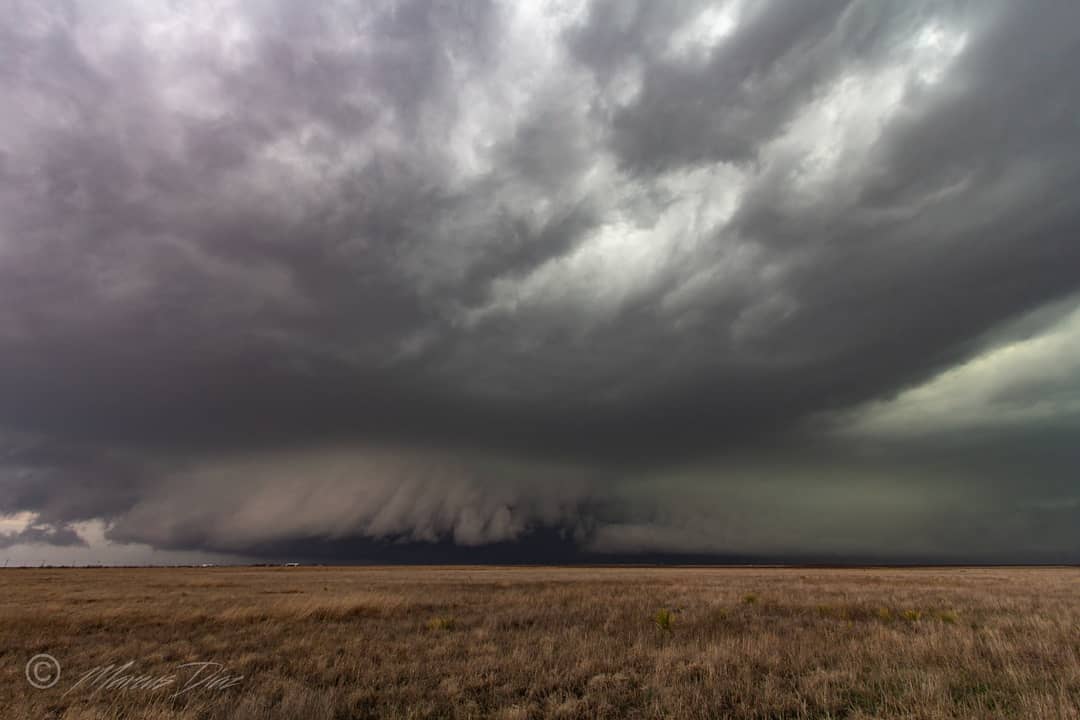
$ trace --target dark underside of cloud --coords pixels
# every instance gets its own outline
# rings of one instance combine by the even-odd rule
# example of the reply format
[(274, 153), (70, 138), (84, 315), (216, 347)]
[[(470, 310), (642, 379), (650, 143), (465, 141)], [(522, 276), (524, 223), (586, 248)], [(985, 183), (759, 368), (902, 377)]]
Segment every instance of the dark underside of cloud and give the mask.
[(1080, 5), (1056, 2), (569, 2), (155, 3), (15, 2), (0, 19), (0, 397), (0, 537), (0, 546), (81, 546), (80, 528), (99, 522), (108, 541), (167, 550), (342, 561), (562, 561), (667, 558), (813, 561), (1080, 561), (1080, 200)]

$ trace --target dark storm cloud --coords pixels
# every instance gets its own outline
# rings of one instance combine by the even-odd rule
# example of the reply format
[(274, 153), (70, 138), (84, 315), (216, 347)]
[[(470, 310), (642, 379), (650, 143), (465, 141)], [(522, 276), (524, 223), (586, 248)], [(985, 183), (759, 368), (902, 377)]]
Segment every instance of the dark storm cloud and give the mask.
[[(1011, 322), (1079, 291), (1080, 98), (1071, 80), (1080, 10), (1069, 4), (802, 2), (331, 3), (251, 2), (228, 4), (12, 3), (0, 24), (0, 80), (8, 109), (0, 120), (0, 419), (8, 449), (0, 462), (0, 514), (30, 513), (55, 543), (76, 523), (104, 520), (113, 539), (229, 553), (330, 541), (508, 543), (545, 531), (595, 551), (924, 553), (949, 544), (999, 553), (1076, 552), (1074, 453), (1047, 449), (1076, 426), (1075, 362), (1053, 383), (1044, 378), (1080, 335), (1067, 310), (1031, 315), (1026, 337)], [(995, 541), (978, 543), (956, 530), (956, 518), (978, 518)], [(38, 539), (31, 528), (3, 536), (14, 544)]]
[[(619, 70), (636, 67), (643, 77), (640, 98), (615, 114), (613, 144), (621, 163), (644, 173), (677, 165), (700, 165), (718, 161), (744, 162), (752, 159), (762, 143), (768, 141), (817, 89), (818, 84), (835, 76), (867, 50), (864, 46), (890, 38), (891, 32), (874, 25), (885, 8), (856, 5), (845, 0), (826, 0), (796, 4), (766, 3), (740, 8), (739, 31), (719, 47), (700, 54), (700, 63), (665, 60), (675, 35), (686, 20), (709, 11), (710, 3), (672, 4), (594, 2), (588, 24), (571, 34), (572, 46), (580, 58), (595, 69), (599, 77), (610, 82)], [(734, 6), (714, 5), (722, 11)]]

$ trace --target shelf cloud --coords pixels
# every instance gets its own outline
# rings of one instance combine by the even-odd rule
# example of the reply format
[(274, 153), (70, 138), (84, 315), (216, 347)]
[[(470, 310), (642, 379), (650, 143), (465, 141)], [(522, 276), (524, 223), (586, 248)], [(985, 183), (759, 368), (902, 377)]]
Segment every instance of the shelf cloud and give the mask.
[(0, 23), (0, 348), (0, 545), (15, 559), (80, 558), (184, 557), (283, 558), (314, 553), (340, 561), (455, 556), (532, 560), (681, 555), (781, 559), (1080, 561), (1080, 448), (1075, 441), (1080, 415), (1080, 94), (1071, 72), (1080, 62), (1080, 7), (1067, 3), (696, 2), (286, 2), (13, 2)]

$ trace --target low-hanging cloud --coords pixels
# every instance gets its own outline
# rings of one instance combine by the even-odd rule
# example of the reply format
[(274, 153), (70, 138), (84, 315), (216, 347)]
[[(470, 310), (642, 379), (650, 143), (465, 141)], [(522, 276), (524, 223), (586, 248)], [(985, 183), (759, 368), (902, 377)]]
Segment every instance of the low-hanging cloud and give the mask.
[(0, 514), (29, 519), (0, 542), (12, 545), (76, 542), (81, 523), (101, 523), (101, 538), (179, 551), (276, 554), (292, 542), (511, 545), (552, 533), (586, 552), (672, 552), (790, 556), (936, 556), (938, 548), (1006, 557), (1076, 557), (1074, 424), (1073, 305), (1079, 286), (1080, 97), (1069, 73), (1079, 60), (1080, 8), (1060, 3), (695, 2), (344, 2), (313, 6), (275, 0), (224, 2), (12, 3), (0, 24), (0, 86), (7, 101), (0, 134)]

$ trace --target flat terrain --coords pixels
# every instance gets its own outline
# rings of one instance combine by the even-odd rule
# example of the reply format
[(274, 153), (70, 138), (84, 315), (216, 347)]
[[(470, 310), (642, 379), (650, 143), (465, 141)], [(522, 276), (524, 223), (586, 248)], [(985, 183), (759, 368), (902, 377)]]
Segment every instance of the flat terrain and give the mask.
[[(0, 718), (475, 718), (1080, 718), (1080, 569), (1040, 569), (554, 568), (297, 568), (121, 569), (0, 569)], [(27, 661), (38, 652), (53, 655), (63, 670), (55, 686), (36, 690), (25, 675)], [(48, 659), (39, 659), (29, 677), (44, 686), (56, 677)]]

